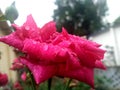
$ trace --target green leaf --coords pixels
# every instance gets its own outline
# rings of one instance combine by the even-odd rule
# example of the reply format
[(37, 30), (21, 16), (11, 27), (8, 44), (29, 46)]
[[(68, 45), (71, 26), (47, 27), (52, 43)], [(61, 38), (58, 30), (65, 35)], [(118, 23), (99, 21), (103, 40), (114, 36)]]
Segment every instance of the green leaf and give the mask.
[(0, 15), (0, 21), (6, 21), (6, 19), (4, 15)]

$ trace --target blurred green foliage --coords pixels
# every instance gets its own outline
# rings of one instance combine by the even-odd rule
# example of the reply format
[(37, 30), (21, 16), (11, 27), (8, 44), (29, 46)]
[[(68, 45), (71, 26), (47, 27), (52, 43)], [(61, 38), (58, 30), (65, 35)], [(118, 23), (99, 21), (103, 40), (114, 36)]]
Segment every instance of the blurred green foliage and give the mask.
[(4, 21), (8, 20), (12, 23), (10, 24), (14, 23), (14, 22), (18, 17), (19, 16), (18, 11), (15, 5), (15, 0), (10, 6), (6, 7), (5, 13), (1, 13), (0, 16), (0, 21)]
[(18, 13), (17, 9), (15, 5), (15, 0), (10, 6), (6, 8), (5, 13), (5, 18), (11, 22), (11, 23), (15, 23), (14, 22), (18, 17)]
[(73, 34), (82, 35), (80, 36), (85, 35), (89, 36), (92, 33), (96, 31), (98, 31), (102, 29), (100, 28), (105, 28), (109, 26), (104, 22), (103, 21), (103, 17), (107, 16), (106, 15), (107, 10), (108, 10), (106, 2), (106, 0), (56, 0), (55, 4), (57, 5), (57, 9), (54, 10), (54, 14), (53, 17), (54, 19), (57, 23), (58, 31), (60, 31), (62, 26), (66, 28), (67, 29), (69, 33)]
[[(65, 90), (66, 84), (66, 83), (63, 78), (54, 77), (52, 80), (51, 89), (48, 89), (48, 81), (46, 81), (42, 83), (38, 86), (37, 85), (37, 90)], [(110, 84), (111, 80), (107, 79), (106, 77), (100, 76), (95, 76), (95, 90), (113, 90), (111, 89), (110, 89), (108, 85), (111, 85)], [(80, 82), (77, 82), (75, 86), (71, 86), (70, 85), (69, 90), (89, 90), (92, 88), (90, 86), (84, 83)], [(31, 83), (29, 82), (24, 82), (20, 80), (19, 81), (20, 83), (23, 88), (23, 90), (34, 90)], [(9, 89), (8, 90), (10, 89), (11, 90), (17, 90), (13, 88), (12, 83), (9, 83)], [(5, 90), (7, 89), (0, 89), (1, 90)], [(107, 86), (106, 84), (107, 82), (108, 84)], [(8, 89), (8, 86), (7, 87)]]

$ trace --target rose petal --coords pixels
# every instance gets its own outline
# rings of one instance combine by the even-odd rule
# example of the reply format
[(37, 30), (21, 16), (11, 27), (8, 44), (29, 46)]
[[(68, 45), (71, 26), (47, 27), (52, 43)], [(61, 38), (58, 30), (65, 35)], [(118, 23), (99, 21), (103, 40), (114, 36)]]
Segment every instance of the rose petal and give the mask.
[(28, 54), (29, 56), (34, 57), (42, 61), (50, 63), (55, 63), (59, 62), (60, 63), (65, 62), (68, 57), (67, 56), (68, 52), (67, 54), (68, 50), (66, 49), (64, 49), (58, 46), (50, 44), (35, 42), (37, 41), (31, 40), (29, 39), (28, 41), (27, 38), (24, 42), (24, 47), (22, 51)]
[(58, 69), (54, 66), (56, 65), (47, 65), (49, 66), (37, 64), (35, 64), (28, 61), (32, 61), (30, 60), (26, 60), (25, 58), (21, 58), (21, 62), (27, 66), (30, 70), (32, 73), (37, 84), (41, 84), (40, 83), (45, 81), (46, 80), (47, 80), (55, 75), (55, 74), (57, 70)]
[(23, 42), (19, 37), (14, 34), (16, 33), (13, 33), (7, 36), (1, 37), (0, 36), (0, 41), (5, 43), (16, 48), (20, 50), (23, 48)]
[(52, 22), (49, 22), (43, 26), (40, 30), (40, 35), (42, 39), (43, 43), (44, 42), (49, 39), (50, 39), (50, 36), (53, 35), (54, 32), (55, 34), (56, 30), (55, 22), (51, 21)]
[(59, 69), (59, 71), (58, 75), (60, 76), (72, 78), (72, 79), (76, 79), (80, 81), (88, 84), (93, 87), (94, 87), (94, 76), (93, 69), (91, 68), (87, 68), (83, 67), (75, 70), (68, 69), (70, 70), (64, 68), (67, 67), (65, 65), (61, 65)]

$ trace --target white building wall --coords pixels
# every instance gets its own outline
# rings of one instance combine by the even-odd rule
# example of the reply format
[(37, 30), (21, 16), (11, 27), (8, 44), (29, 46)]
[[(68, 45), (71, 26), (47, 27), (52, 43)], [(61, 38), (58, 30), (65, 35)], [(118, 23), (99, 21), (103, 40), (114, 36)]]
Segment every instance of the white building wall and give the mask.
[(120, 27), (116, 27), (116, 28), (111, 29), (113, 33), (114, 40), (115, 44), (114, 42), (115, 46), (115, 53), (117, 65), (120, 65)]
[(91, 40), (92, 40), (103, 45), (103, 46), (107, 45), (114, 46), (114, 42), (112, 37), (110, 31), (106, 31), (106, 32), (99, 34), (91, 36)]
[(118, 47), (118, 49), (119, 53), (118, 51), (119, 55), (120, 55), (120, 27), (118, 28), (113, 28), (115, 37), (116, 37), (116, 43)]

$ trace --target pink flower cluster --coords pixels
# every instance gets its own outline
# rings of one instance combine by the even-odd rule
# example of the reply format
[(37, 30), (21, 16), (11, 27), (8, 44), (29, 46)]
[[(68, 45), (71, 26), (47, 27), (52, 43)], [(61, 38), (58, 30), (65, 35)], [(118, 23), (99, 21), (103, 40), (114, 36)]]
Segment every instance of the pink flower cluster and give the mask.
[(8, 78), (7, 74), (0, 73), (0, 87), (3, 86), (5, 86), (8, 82)]
[(39, 84), (44, 81), (54, 76), (59, 76), (72, 78), (86, 83), (94, 87), (94, 68), (98, 68), (105, 69), (105, 68), (101, 61), (103, 59), (105, 51), (99, 48), (100, 46), (100, 44), (81, 38), (81, 37), (69, 34), (67, 32), (64, 28), (62, 28), (62, 32), (60, 33), (56, 31), (56, 26), (55, 22), (52, 21), (46, 24), (41, 28), (38, 28), (36, 24), (31, 15), (30, 14), (27, 18), (27, 21), (20, 27), (14, 24), (13, 27), (14, 27), (16, 31), (7, 36), (3, 37), (0, 38), (0, 41), (5, 43), (16, 48), (26, 54), (25, 55), (24, 57), (19, 57), (20, 62), (28, 67), (32, 73), (36, 82), (36, 84)]
[(17, 81), (16, 81), (13, 86), (14, 89), (17, 90), (24, 90), (20, 83)]

